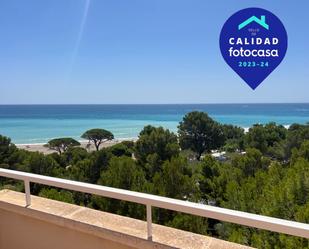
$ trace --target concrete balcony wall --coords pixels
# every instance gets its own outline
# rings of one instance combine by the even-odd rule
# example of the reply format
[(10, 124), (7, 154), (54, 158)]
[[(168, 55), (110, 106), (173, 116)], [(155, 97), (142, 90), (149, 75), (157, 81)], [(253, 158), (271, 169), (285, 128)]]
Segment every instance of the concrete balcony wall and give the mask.
[(0, 249), (15, 249), (19, 248), (32, 249), (51, 248), (49, 249), (73, 248), (77, 249), (86, 248), (90, 248), (97, 249), (95, 248), (126, 249), (131, 249), (131, 247), (85, 233), (82, 233), (73, 229), (67, 229), (67, 228), (52, 224), (46, 221), (35, 219), (31, 217), (8, 211), (1, 210), (0, 215), (1, 224), (0, 227), (1, 230), (0, 235)]
[(94, 210), (87, 208), (60, 202), (38, 197), (32, 196), (32, 205), (29, 207), (25, 207), (25, 197), (23, 193), (6, 190), (0, 191), (0, 249), (76, 249), (127, 249), (140, 248), (144, 249), (151, 248), (185, 248), (234, 249), (249, 248), (244, 246), (188, 232), (154, 224), (153, 227), (153, 241), (147, 241), (146, 236), (147, 226), (146, 222), (130, 218), (99, 211)]

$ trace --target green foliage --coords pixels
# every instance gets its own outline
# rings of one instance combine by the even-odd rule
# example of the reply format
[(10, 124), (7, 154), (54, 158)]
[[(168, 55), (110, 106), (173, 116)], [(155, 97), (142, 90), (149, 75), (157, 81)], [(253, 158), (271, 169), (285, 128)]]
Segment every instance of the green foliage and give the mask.
[(68, 148), (76, 146), (79, 146), (80, 144), (79, 142), (72, 138), (57, 138), (49, 141), (45, 146), (52, 150), (54, 150), (58, 152), (60, 154), (66, 151)]
[(110, 160), (108, 168), (105, 172), (102, 172), (101, 176), (98, 182), (99, 184), (118, 188), (131, 190), (135, 191), (139, 190), (139, 191), (143, 190), (146, 181), (144, 173), (140, 167), (138, 167), (136, 163), (132, 158), (124, 156), (119, 157), (114, 157)]
[(309, 123), (308, 123), (305, 125), (293, 124), (289, 127), (288, 131), (289, 131), (287, 138), (288, 138), (288, 144), (290, 148), (296, 147), (297, 148), (299, 147), (304, 140), (309, 140)]
[(3, 136), (0, 135), (0, 164), (4, 164), (8, 162), (9, 157), (16, 149), (15, 144), (14, 146), (11, 142), (11, 139), (7, 137)]
[(248, 133), (246, 134), (245, 143), (246, 141), (246, 146), (251, 148), (255, 148), (259, 150), (263, 153), (273, 154), (272, 148), (274, 147), (278, 148), (280, 147), (280, 143), (285, 139), (286, 139), (287, 133), (287, 129), (281, 125), (276, 125), (276, 123), (269, 123), (265, 125), (263, 125), (257, 124), (250, 128)]
[[(87, 131), (82, 137), (94, 142), (98, 151), (88, 152), (82, 148), (69, 145), (65, 148), (61, 147), (61, 152), (49, 155), (17, 149), (8, 138), (0, 135), (0, 167), (86, 182), (135, 191), (148, 193), (254, 213), (305, 223), (309, 223), (309, 124), (304, 125), (294, 124), (288, 129), (274, 123), (263, 125), (253, 125), (245, 135), (242, 128), (230, 125), (221, 125), (214, 121), (206, 113), (194, 112), (186, 115), (179, 126), (179, 136), (161, 127), (146, 126), (141, 132), (137, 142), (125, 141), (116, 145), (98, 150), (101, 143), (114, 137), (109, 131), (97, 129)], [(153, 222), (190, 231), (213, 236), (258, 248), (305, 248), (309, 248), (309, 241), (305, 239), (218, 221), (153, 207)], [(145, 219), (145, 206), (133, 203), (52, 188), (36, 184), (31, 184), (32, 193), (44, 197), (90, 207), (97, 209), (141, 219)], [(18, 191), (24, 191), (22, 182), (0, 177), (0, 189), (6, 188)], [(213, 149), (228, 150), (226, 161), (220, 162), (208, 153)], [(199, 160), (204, 152), (203, 160)]]
[(88, 140), (93, 142), (97, 151), (99, 150), (99, 146), (104, 142), (114, 139), (114, 135), (111, 132), (104, 129), (100, 129), (96, 128), (97, 129), (92, 129), (87, 131), (84, 133), (83, 133), (81, 137)]
[(39, 174), (41, 175), (58, 176), (58, 177), (62, 175), (62, 169), (59, 165), (53, 158), (50, 154), (46, 156), (44, 154), (37, 152), (31, 152), (33, 153), (29, 153), (29, 155), (25, 161), (24, 163), (31, 173)]
[(273, 147), (276, 142), (279, 142), (285, 139), (287, 134), (287, 130), (284, 126), (280, 125), (275, 124), (277, 123), (272, 122), (267, 124), (264, 127), (266, 131), (266, 135), (267, 145), (269, 147)]
[(39, 196), (42, 197), (47, 198), (64, 202), (70, 203), (74, 203), (73, 195), (71, 192), (63, 190), (58, 191), (55, 189), (44, 188), (40, 191)]
[(66, 174), (69, 178), (80, 181), (96, 184), (99, 178), (101, 173), (107, 169), (109, 161), (112, 156), (108, 149), (102, 148), (104, 149), (89, 154), (86, 152), (88, 156), (83, 157), (85, 151), (77, 151), (78, 154), (73, 156), (82, 158), (76, 162), (71, 160), (72, 165), (68, 165), (66, 168)]
[(180, 145), (182, 149), (190, 149), (197, 153), (197, 157), (199, 160), (203, 152), (209, 152), (213, 149), (217, 149), (221, 147), (224, 143), (224, 135), (223, 130), (220, 124), (216, 122), (212, 119), (205, 113), (201, 112), (192, 112), (185, 115), (185, 116), (178, 126), (178, 131), (179, 135)]
[(108, 167), (109, 162), (112, 157), (112, 155), (108, 149), (103, 148), (103, 149), (92, 154), (92, 157), (93, 163), (91, 167), (92, 167), (90, 171), (90, 182), (95, 184), (98, 180), (100, 177), (101, 173), (107, 169)]
[[(222, 204), (223, 207), (275, 217), (291, 220), (296, 220), (302, 222), (308, 220), (309, 180), (308, 170), (309, 162), (300, 157), (296, 163), (284, 168), (278, 163), (273, 163), (266, 169), (260, 169), (255, 173), (254, 177), (246, 177), (239, 181), (232, 181), (227, 184), (225, 200)], [(232, 241), (239, 242), (262, 248), (307, 248), (309, 243), (305, 239), (254, 229), (248, 229), (244, 227), (231, 224), (224, 224), (224, 228), (219, 233), (222, 237)]]
[(299, 148), (293, 148), (292, 151), (291, 159), (291, 163), (295, 163), (299, 158), (303, 158), (307, 160), (309, 160), (309, 140), (305, 140), (300, 146)]
[(259, 150), (250, 148), (249, 150), (248, 148), (245, 155), (239, 155), (235, 157), (232, 161), (232, 165), (235, 167), (240, 168), (246, 177), (250, 176), (254, 176), (254, 175), (258, 170), (263, 169), (263, 170), (267, 169), (270, 163), (270, 160), (262, 155), (262, 154)]
[(125, 140), (120, 143), (124, 145), (129, 149), (132, 149), (133, 150), (135, 145), (134, 141), (126, 140)]
[(113, 155), (118, 157), (125, 156), (131, 157), (133, 153), (134, 142), (133, 145), (133, 147), (131, 144), (124, 141), (124, 142), (119, 143), (114, 145), (110, 147), (108, 147), (108, 149), (111, 153)]
[[(132, 159), (128, 157), (123, 156), (121, 157), (114, 157), (111, 159), (107, 170), (101, 174), (98, 184), (104, 185), (106, 186), (135, 191), (144, 192), (147, 188), (146, 184), (147, 184), (144, 173), (141, 168), (137, 166), (136, 162)], [(92, 199), (92, 205), (93, 207), (123, 215), (128, 215), (131, 217), (140, 218), (144, 218), (145, 214), (144, 207), (131, 203), (123, 201), (113, 200), (108, 199), (100, 197), (94, 196)]]
[(161, 170), (162, 164), (164, 161), (169, 160), (174, 156), (179, 155), (179, 146), (177, 140), (177, 136), (173, 133), (168, 130), (161, 127), (146, 126), (141, 132), (138, 140), (135, 145), (135, 151), (134, 155), (140, 165), (146, 168), (147, 178), (151, 178), (155, 173)]
[[(162, 169), (162, 171), (157, 172), (154, 176), (152, 182), (152, 193), (159, 195), (165, 196), (178, 199), (195, 201), (199, 200), (200, 195), (198, 185), (198, 180), (196, 176), (192, 175), (192, 171), (190, 167), (186, 158), (181, 157), (177, 156), (172, 158), (172, 159), (164, 162)], [(154, 221), (162, 224), (166, 224), (174, 226), (181, 225), (180, 220), (173, 220), (176, 214), (168, 210), (160, 209), (154, 209)], [(189, 229), (189, 225), (187, 223), (187, 229)]]
[(183, 230), (189, 231), (195, 233), (199, 233), (205, 235), (207, 234), (208, 224), (207, 219), (202, 217), (184, 214), (178, 213), (172, 220), (166, 223), (167, 226), (174, 227)]
[(87, 158), (89, 155), (86, 149), (79, 147), (70, 147), (60, 156), (62, 157), (57, 157), (64, 165), (73, 164), (77, 163), (77, 162)]
[(217, 190), (216, 185), (214, 178), (219, 176), (220, 172), (219, 171), (221, 166), (222, 166), (220, 162), (219, 162), (214, 158), (210, 155), (206, 155), (201, 162), (201, 177), (199, 182), (199, 186), (202, 193), (202, 195), (205, 200), (216, 201), (217, 194), (216, 193)]
[(178, 199), (186, 199), (184, 200), (194, 199), (198, 193), (197, 181), (192, 176), (192, 172), (188, 165), (187, 159), (180, 157), (174, 157), (169, 161), (165, 161), (162, 171), (155, 174), (153, 178), (154, 188), (155, 193), (160, 195)]
[(70, 178), (78, 181), (92, 183), (91, 179), (93, 162), (91, 159), (87, 158), (86, 159), (78, 161), (76, 164), (67, 167), (67, 173)]
[(231, 139), (239, 139), (243, 138), (244, 134), (244, 129), (240, 127), (232, 125), (224, 124), (223, 126), (222, 124), (223, 133), (225, 137), (226, 140)]
[(252, 127), (251, 127), (246, 135), (246, 146), (248, 147), (255, 148), (259, 150), (264, 153), (267, 149), (266, 132), (263, 125), (262, 125), (257, 124)]
[(243, 128), (236, 126), (224, 124), (222, 127), (223, 133), (225, 138), (225, 142), (224, 147), (223, 146), (224, 151), (231, 152), (239, 151), (244, 149), (244, 136), (245, 138), (244, 130)]

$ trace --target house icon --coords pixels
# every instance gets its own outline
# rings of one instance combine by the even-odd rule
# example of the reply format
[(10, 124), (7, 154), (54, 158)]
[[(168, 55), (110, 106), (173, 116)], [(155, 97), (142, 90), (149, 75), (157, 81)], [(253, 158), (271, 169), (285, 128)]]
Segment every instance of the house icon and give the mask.
[(262, 14), (260, 19), (255, 16), (253, 16), (249, 18), (240, 24), (238, 26), (238, 30), (240, 30), (251, 23), (254, 22), (258, 23), (258, 24), (268, 30), (269, 29), (269, 25), (265, 22), (265, 16), (263, 15)]

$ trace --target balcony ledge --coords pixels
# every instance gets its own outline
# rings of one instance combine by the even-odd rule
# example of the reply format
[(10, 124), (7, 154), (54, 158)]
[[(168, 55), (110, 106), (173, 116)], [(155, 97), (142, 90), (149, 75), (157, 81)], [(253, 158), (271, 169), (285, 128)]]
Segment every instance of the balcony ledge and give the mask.
[[(93, 242), (91, 248), (130, 248), (186, 248), (199, 249), (203, 248), (214, 249), (244, 249), (248, 247), (233, 243), (168, 227), (159, 225), (153, 224), (153, 241), (146, 240), (147, 228), (147, 223), (143, 221), (100, 211), (35, 196), (32, 196), (32, 203), (30, 207), (25, 207), (25, 194), (8, 190), (2, 190), (0, 193), (0, 248), (68, 248), (67, 245), (70, 244), (70, 248), (90, 248), (89, 243)], [(52, 245), (48, 246), (47, 240), (52, 240)], [(54, 227), (46, 231), (41, 228)], [(66, 232), (70, 231), (70, 237)], [(23, 247), (15, 247), (21, 245)]]

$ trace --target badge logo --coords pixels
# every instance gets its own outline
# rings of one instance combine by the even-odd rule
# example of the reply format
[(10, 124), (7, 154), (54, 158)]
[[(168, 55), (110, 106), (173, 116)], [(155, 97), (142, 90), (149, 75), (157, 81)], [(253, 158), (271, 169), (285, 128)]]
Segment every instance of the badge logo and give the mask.
[(225, 61), (253, 90), (262, 83), (262, 82), (282, 61), (286, 53), (288, 41), (286, 30), (279, 18), (269, 11), (259, 8), (248, 8), (239, 11), (232, 15), (224, 24), (220, 35), (220, 50)]

